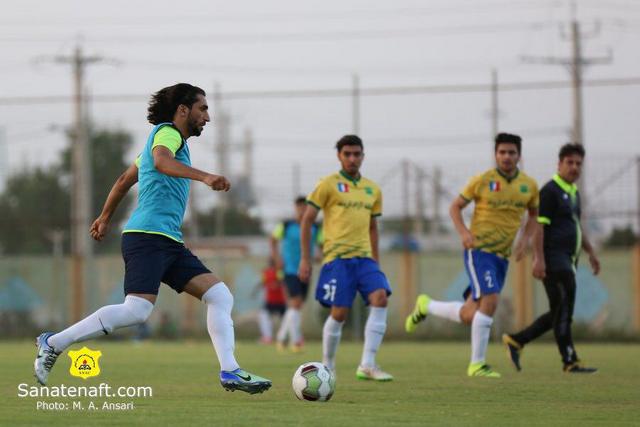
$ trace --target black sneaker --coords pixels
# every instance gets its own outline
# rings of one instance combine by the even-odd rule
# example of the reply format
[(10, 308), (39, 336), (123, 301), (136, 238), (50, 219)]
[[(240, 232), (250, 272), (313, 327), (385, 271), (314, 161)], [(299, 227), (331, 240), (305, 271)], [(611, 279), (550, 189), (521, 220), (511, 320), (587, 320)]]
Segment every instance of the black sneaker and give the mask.
[(517, 371), (521, 371), (520, 358), (523, 346), (516, 341), (508, 334), (502, 334), (502, 340), (507, 348), (507, 355), (510, 360)]
[(597, 368), (587, 367), (582, 366), (580, 362), (578, 361), (573, 363), (567, 364), (564, 365), (563, 370), (564, 372), (571, 373), (588, 374), (597, 372), (598, 370)]

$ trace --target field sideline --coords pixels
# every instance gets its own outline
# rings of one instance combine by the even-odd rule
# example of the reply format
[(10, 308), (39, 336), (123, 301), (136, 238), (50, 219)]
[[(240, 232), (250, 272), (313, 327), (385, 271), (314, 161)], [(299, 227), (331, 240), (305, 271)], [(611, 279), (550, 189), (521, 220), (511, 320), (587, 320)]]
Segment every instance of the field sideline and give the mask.
[[(508, 363), (501, 345), (491, 344), (488, 361), (503, 375), (502, 379), (469, 378), (465, 375), (469, 349), (467, 343), (383, 343), (379, 356), (380, 365), (397, 377), (395, 382), (382, 384), (357, 381), (354, 376), (362, 344), (344, 342), (339, 349), (336, 395), (327, 404), (296, 401), (290, 386), (291, 375), (300, 363), (319, 359), (320, 343), (309, 343), (304, 354), (278, 355), (273, 348), (246, 342), (238, 343), (237, 356), (244, 368), (273, 379), (274, 388), (261, 396), (225, 392), (218, 383), (212, 345), (207, 341), (177, 343), (149, 342), (144, 343), (91, 341), (87, 347), (102, 351), (101, 376), (84, 380), (69, 376), (70, 357), (61, 355), (48, 385), (98, 385), (105, 382), (112, 386), (152, 386), (153, 398), (54, 398), (18, 397), (18, 383), (33, 385), (32, 366), (35, 348), (30, 342), (0, 342), (1, 425), (43, 424), (56, 426), (107, 424), (112, 425), (147, 424), (162, 425), (346, 425), (354, 423), (361, 425), (585, 425), (640, 424), (640, 344), (576, 344), (580, 355), (602, 371), (592, 376), (573, 376), (561, 373), (556, 347), (548, 343), (535, 344), (527, 348), (523, 362), (525, 370), (521, 373), (515, 373)], [(128, 411), (36, 411), (37, 400), (52, 402), (93, 401), (101, 407), (103, 402), (134, 402), (135, 409)]]

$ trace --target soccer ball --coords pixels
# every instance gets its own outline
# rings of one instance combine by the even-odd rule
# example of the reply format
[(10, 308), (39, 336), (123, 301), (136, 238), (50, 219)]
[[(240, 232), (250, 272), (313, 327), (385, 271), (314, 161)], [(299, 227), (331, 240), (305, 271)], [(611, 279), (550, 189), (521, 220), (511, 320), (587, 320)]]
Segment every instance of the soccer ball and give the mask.
[(293, 389), (296, 396), (299, 400), (318, 401), (328, 401), (332, 396), (335, 390), (335, 377), (332, 371), (320, 362), (309, 362), (301, 365), (296, 371), (293, 377), (292, 384)]

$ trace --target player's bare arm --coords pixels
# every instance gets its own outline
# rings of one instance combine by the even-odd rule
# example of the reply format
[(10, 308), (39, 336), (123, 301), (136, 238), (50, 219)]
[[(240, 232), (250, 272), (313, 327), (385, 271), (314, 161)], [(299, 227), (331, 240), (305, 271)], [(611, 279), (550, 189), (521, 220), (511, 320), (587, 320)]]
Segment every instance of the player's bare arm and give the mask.
[(375, 261), (379, 263), (379, 253), (378, 249), (379, 245), (379, 237), (376, 217), (371, 217), (369, 229), (370, 239), (372, 251), (372, 257)]
[(543, 224), (538, 223), (534, 228), (533, 235), (533, 248), (534, 252), (533, 263), (533, 270), (532, 272), (534, 277), (542, 281), (546, 276), (546, 265), (544, 257), (543, 249), (544, 245), (544, 228)]
[(132, 186), (138, 182), (138, 170), (137, 165), (133, 164), (119, 176), (110, 191), (103, 207), (101, 214), (93, 223), (90, 228), (90, 234), (93, 239), (101, 242), (108, 230), (110, 221), (115, 211), (122, 200), (126, 195)]
[(591, 267), (593, 274), (595, 275), (599, 274), (600, 268), (600, 262), (590, 241), (587, 235), (584, 231), (584, 229), (581, 224), (580, 226), (582, 233), (582, 249), (588, 254)]
[(528, 208), (528, 218), (523, 231), (522, 235), (516, 245), (515, 252), (515, 257), (517, 261), (522, 259), (526, 251), (527, 246), (536, 229), (539, 224), (537, 222), (538, 212), (538, 208)]
[(318, 209), (311, 205), (308, 205), (302, 218), (300, 226), (301, 258), (299, 266), (298, 275), (301, 281), (306, 282), (310, 279), (311, 273), (311, 261), (310, 246), (312, 226), (316, 219), (318, 214)]
[(271, 259), (273, 259), (275, 263), (276, 269), (282, 270), (284, 265), (280, 252), (279, 245), (279, 241), (275, 237), (271, 236), (269, 241), (270, 245), (270, 253)]
[(461, 239), (462, 244), (465, 249), (473, 249), (474, 239), (472, 234), (465, 224), (462, 215), (462, 211), (470, 202), (460, 196), (458, 196), (452, 203), (449, 210), (450, 216)]
[(215, 191), (222, 191), (227, 192), (230, 188), (230, 183), (224, 176), (212, 174), (194, 168), (175, 160), (173, 153), (167, 148), (163, 146), (156, 146), (153, 150), (154, 167), (160, 172), (169, 176), (185, 178), (202, 182), (211, 188)]

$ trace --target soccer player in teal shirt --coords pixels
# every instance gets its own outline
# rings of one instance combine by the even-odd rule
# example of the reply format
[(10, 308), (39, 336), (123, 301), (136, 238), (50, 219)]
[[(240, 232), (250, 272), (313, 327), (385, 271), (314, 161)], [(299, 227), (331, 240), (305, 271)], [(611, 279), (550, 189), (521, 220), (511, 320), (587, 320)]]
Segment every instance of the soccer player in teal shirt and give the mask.
[[(272, 234), (270, 239), (271, 257), (276, 260), (276, 264), (284, 273), (284, 281), (286, 286), (288, 299), (287, 308), (278, 332), (276, 345), (279, 351), (284, 351), (287, 335), (289, 335), (291, 352), (302, 352), (304, 340), (302, 333), (301, 320), (301, 312), (307, 296), (309, 285), (308, 281), (300, 280), (297, 269), (301, 258), (300, 237), (300, 223), (306, 209), (306, 199), (303, 195), (295, 199), (295, 219), (286, 220), (278, 224)], [(320, 227), (313, 222), (311, 234), (311, 242), (321, 246), (322, 238)], [(313, 245), (310, 249), (313, 255)]]
[(148, 120), (154, 127), (140, 156), (117, 180), (109, 193), (101, 214), (91, 226), (90, 233), (94, 239), (100, 241), (108, 230), (113, 213), (130, 188), (137, 182), (139, 186), (138, 205), (124, 228), (122, 238), (122, 252), (125, 263), (124, 289), (126, 297), (123, 303), (103, 307), (79, 322), (58, 333), (45, 332), (36, 339), (38, 349), (34, 367), (37, 380), (44, 385), (58, 356), (72, 344), (112, 333), (117, 329), (146, 322), (152, 311), (162, 281), (179, 293), (185, 292), (203, 301), (207, 306), (207, 327), (221, 366), (220, 383), (228, 391), (240, 390), (250, 393), (260, 393), (270, 388), (272, 382), (241, 369), (234, 356), (235, 339), (231, 312), (233, 305), (233, 297), (226, 285), (208, 269), (183, 244), (181, 228), (192, 180), (200, 181), (215, 191), (228, 191), (231, 183), (224, 177), (192, 168), (187, 138), (200, 135), (210, 118), (205, 92), (199, 88), (183, 82), (160, 90), (152, 96), (148, 111)]

